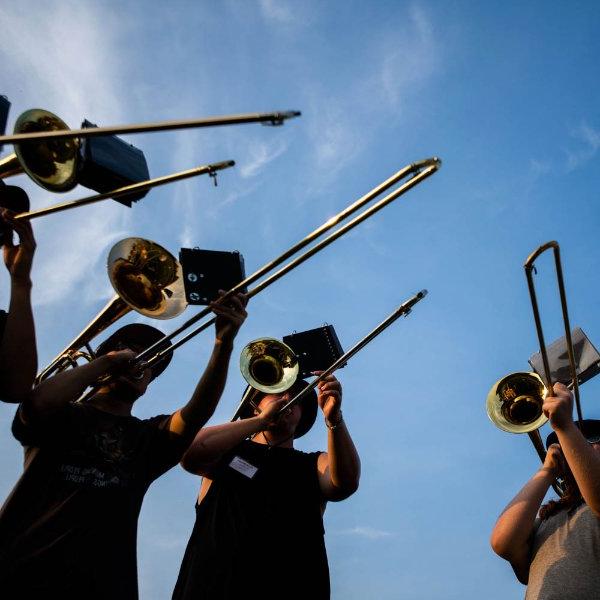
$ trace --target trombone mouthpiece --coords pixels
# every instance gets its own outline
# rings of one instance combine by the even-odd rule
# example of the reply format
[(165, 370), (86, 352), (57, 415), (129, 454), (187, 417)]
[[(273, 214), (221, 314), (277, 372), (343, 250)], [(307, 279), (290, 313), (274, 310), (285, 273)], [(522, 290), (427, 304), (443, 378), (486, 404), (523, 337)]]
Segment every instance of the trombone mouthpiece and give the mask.
[(233, 160), (226, 160), (228, 161), (224, 161), (216, 163), (210, 164), (209, 167), (213, 170), (220, 170), (235, 166), (235, 161)]
[(301, 111), (293, 110), (289, 111), (287, 111), (280, 113), (282, 119), (292, 118), (301, 116)]
[(283, 125), (285, 120), (288, 119), (300, 116), (302, 111), (291, 110), (293, 111), (284, 111), (272, 113), (271, 117), (269, 121), (262, 123), (265, 125), (275, 126), (279, 126)]

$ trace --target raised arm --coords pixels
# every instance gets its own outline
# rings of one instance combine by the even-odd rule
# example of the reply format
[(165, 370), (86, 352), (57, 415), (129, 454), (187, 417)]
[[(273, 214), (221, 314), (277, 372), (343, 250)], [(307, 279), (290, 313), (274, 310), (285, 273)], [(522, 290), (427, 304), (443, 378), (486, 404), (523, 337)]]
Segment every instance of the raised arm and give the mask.
[(527, 585), (531, 556), (531, 547), (535, 524), (535, 519), (546, 493), (561, 469), (562, 456), (560, 448), (557, 444), (553, 444), (549, 449), (543, 466), (533, 476), (504, 509), (497, 521), (492, 532), (490, 543), (494, 552), (510, 563), (519, 581)]
[(331, 374), (318, 385), (318, 402), (325, 418), (325, 423), (328, 429), (328, 452), (320, 455), (318, 460), (319, 480), (322, 493), (326, 499), (334, 501), (342, 500), (353, 494), (358, 488), (360, 476), (360, 459), (344, 420), (341, 411), (342, 391), (340, 382)]
[(25, 421), (42, 418), (58, 410), (70, 402), (77, 400), (87, 387), (97, 381), (99, 377), (121, 367), (126, 367), (128, 363), (136, 354), (130, 350), (123, 350), (108, 353), (84, 365), (63, 371), (43, 381), (26, 396), (21, 405), (21, 414)]
[(191, 437), (204, 425), (213, 414), (225, 386), (229, 364), (235, 338), (247, 315), (245, 308), (248, 299), (242, 294), (236, 294), (227, 304), (213, 303), (210, 306), (217, 316), (215, 327), (216, 335), (212, 353), (207, 366), (192, 395), (187, 404), (174, 414), (170, 426), (171, 431)]
[(0, 397), (3, 401), (17, 403), (31, 390), (37, 370), (37, 353), (35, 332), (31, 301), (32, 282), (30, 275), (36, 245), (30, 222), (15, 221), (10, 211), (3, 209), (0, 218), (11, 227), (19, 236), (19, 244), (15, 246), (12, 237), (12, 231), (8, 231), (5, 236), (4, 255), (4, 262), (10, 274), (11, 288), (10, 305), (3, 336), (0, 342)]
[(543, 407), (544, 412), (550, 420), (550, 424), (556, 433), (566, 461), (570, 468), (586, 503), (596, 516), (600, 518), (600, 455), (584, 437), (575, 424), (572, 417), (573, 407), (573, 397), (567, 386), (557, 382), (554, 386), (554, 395), (546, 397)]
[(223, 455), (249, 437), (268, 428), (272, 420), (287, 401), (282, 399), (271, 403), (257, 416), (223, 424), (204, 428), (199, 431), (183, 458), (181, 463), (184, 469), (194, 474), (205, 476), (210, 475), (212, 468), (220, 459)]

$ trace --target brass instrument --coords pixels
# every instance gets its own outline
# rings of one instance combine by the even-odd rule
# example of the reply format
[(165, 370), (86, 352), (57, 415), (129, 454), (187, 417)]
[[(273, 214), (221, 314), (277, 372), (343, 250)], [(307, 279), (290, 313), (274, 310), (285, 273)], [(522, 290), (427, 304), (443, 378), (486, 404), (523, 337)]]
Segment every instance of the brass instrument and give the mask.
[[(285, 120), (300, 116), (300, 111), (293, 110), (289, 111), (277, 111), (269, 113), (251, 113), (221, 116), (187, 120), (174, 120), (151, 123), (134, 124), (76, 129), (69, 129), (65, 123), (47, 111), (40, 111), (56, 118), (61, 123), (52, 123), (53, 128), (32, 128), (26, 131), (17, 131), (16, 126), (13, 134), (0, 136), (0, 145), (7, 143), (19, 144), (23, 143), (93, 137), (108, 135), (126, 134), (195, 128), (200, 128), (251, 123), (262, 123), (275, 126), (283, 125)], [(31, 113), (42, 109), (35, 109), (25, 112), (19, 119)]]
[(251, 387), (267, 393), (280, 393), (290, 388), (296, 380), (299, 370), (298, 359), (292, 349), (286, 344), (274, 338), (266, 337), (248, 343), (242, 351), (240, 358), (240, 369), (243, 376)]
[[(116, 295), (92, 321), (36, 378), (36, 385), (50, 376), (71, 366), (76, 366), (78, 359), (92, 360), (95, 356), (90, 346), (91, 340), (123, 316), (133, 310), (150, 317), (160, 319), (168, 319), (179, 315), (187, 305), (185, 297), (181, 264), (166, 249), (154, 242), (140, 238), (127, 238), (114, 245), (109, 254), (107, 263), (108, 275)], [(84, 346), (88, 352), (83, 351)]]
[[(248, 344), (243, 350), (240, 359), (240, 365), (242, 373), (249, 385), (231, 421), (235, 421), (239, 417), (248, 399), (256, 389), (269, 394), (276, 394), (290, 389), (296, 381), (298, 372), (298, 362), (292, 349), (284, 343), (272, 338), (262, 338)], [(389, 316), (326, 369), (292, 398), (279, 410), (278, 414), (282, 414), (312, 390), (317, 387), (320, 382), (343, 365), (389, 326), (402, 316), (406, 317), (411, 312), (414, 305), (425, 297), (428, 293), (425, 288), (404, 302), (392, 312)], [(260, 362), (267, 357), (267, 367), (264, 372), (265, 377), (263, 379), (263, 366)], [(258, 374), (252, 373), (253, 367), (257, 367)]]
[[(78, 139), (43, 139), (34, 144), (15, 144), (15, 152), (0, 161), (0, 179), (23, 173), (27, 174), (35, 183), (52, 192), (65, 192), (74, 188), (78, 182), (77, 177), (80, 159)], [(187, 178), (205, 174), (215, 176), (217, 171), (233, 166), (235, 162), (230, 160), (197, 167), (187, 170), (121, 187), (111, 191), (92, 195), (79, 199), (53, 205), (49, 207), (17, 214), (14, 218), (28, 220), (42, 216), (90, 204), (110, 198), (117, 198)], [(69, 131), (67, 125), (58, 117), (51, 112), (40, 109), (33, 109), (21, 114), (15, 126), (15, 132), (34, 132), (51, 133), (57, 131)]]
[[(441, 160), (435, 157), (408, 165), (324, 223), (278, 257), (265, 265), (228, 291), (218, 300), (225, 303), (228, 298), (244, 289), (269, 273), (304, 248), (385, 192), (408, 177), (408, 180), (401, 184), (395, 189), (323, 239), (267, 277), (246, 293), (247, 297), (251, 298), (288, 273), (355, 227), (433, 174), (441, 167)], [(175, 330), (139, 354), (132, 362), (136, 368), (147, 368), (168, 354), (209, 327), (216, 321), (214, 317), (199, 325), (175, 341), (172, 340), (212, 313), (210, 309), (206, 307)], [(165, 347), (166, 342), (172, 342), (170, 346)]]
[[(285, 120), (300, 116), (300, 111), (286, 111), (267, 113), (255, 113), (188, 120), (165, 121), (155, 123), (71, 129), (56, 115), (44, 109), (35, 108), (24, 112), (17, 119), (13, 134), (0, 136), (0, 146), (8, 141), (14, 144), (14, 153), (0, 160), (0, 179), (23, 173), (27, 174), (35, 183), (52, 192), (66, 192), (77, 186), (80, 167), (80, 139), (107, 135), (122, 134), (239, 124), (257, 122), (273, 125), (282, 125)], [(105, 199), (118, 197), (205, 173), (215, 176), (216, 171), (235, 165), (234, 161), (223, 161), (170, 175), (141, 182), (99, 194), (18, 215), (18, 219), (29, 219), (93, 203)]]
[[(535, 270), (534, 262), (544, 252), (550, 249), (554, 252), (555, 266), (570, 366), (570, 370), (577, 414), (577, 424), (581, 428), (582, 415), (579, 394), (578, 377), (576, 369), (560, 256), (559, 244), (555, 241), (550, 241), (537, 248), (527, 259), (524, 265), (544, 370), (544, 380), (537, 374), (532, 372), (514, 373), (507, 375), (495, 383), (488, 394), (486, 406), (489, 418), (498, 428), (511, 433), (527, 433), (543, 463), (546, 457), (546, 451), (538, 429), (548, 421), (542, 409), (545, 398), (553, 388), (553, 384), (537, 301), (533, 277)], [(553, 483), (554, 489), (561, 495), (565, 494), (564, 482)]]
[[(15, 144), (14, 148), (15, 152), (0, 161), (0, 179), (25, 172), (35, 183), (46, 189), (53, 192), (65, 192), (74, 188), (77, 184), (77, 174), (79, 166), (79, 140), (75, 138), (63, 140), (52, 139), (39, 141), (38, 143), (25, 145)], [(62, 120), (51, 112), (40, 109), (31, 109), (21, 114), (18, 118), (14, 128), (14, 133), (18, 135), (28, 135), (39, 132), (67, 131), (69, 127)]]

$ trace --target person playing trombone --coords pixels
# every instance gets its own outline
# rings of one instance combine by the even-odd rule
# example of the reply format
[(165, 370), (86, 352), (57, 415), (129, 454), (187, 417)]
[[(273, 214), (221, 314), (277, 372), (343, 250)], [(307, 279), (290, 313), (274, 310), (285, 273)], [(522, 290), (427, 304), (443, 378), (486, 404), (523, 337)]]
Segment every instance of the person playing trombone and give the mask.
[[(272, 394), (254, 391), (242, 406), (241, 420), (206, 428), (200, 431), (183, 458), (182, 465), (189, 472), (203, 476), (196, 512), (196, 522), (188, 544), (173, 595), (174, 600), (238, 599), (245, 597), (255, 597), (267, 600), (286, 598), (320, 600), (330, 598), (329, 573), (325, 548), (322, 516), (327, 500), (340, 501), (357, 491), (360, 475), (360, 461), (341, 412), (342, 389), (338, 380), (331, 374), (318, 385), (318, 396), (313, 390), (281, 416), (277, 413), (306, 383), (299, 378), (287, 392)], [(305, 453), (294, 449), (292, 442), (312, 428), (317, 412), (317, 405), (322, 409), (328, 431), (328, 452)]]
[[(573, 396), (567, 387), (561, 383), (556, 383), (551, 394), (544, 399), (543, 409), (554, 431), (547, 440), (548, 451), (544, 463), (502, 512), (492, 532), (491, 543), (494, 552), (510, 563), (518, 580), (527, 586), (526, 600), (590, 600), (598, 598), (598, 571), (600, 567), (600, 420), (583, 420), (581, 432), (572, 418)], [(566, 493), (558, 500), (552, 500), (541, 506), (546, 493), (558, 476), (564, 477), (567, 488)]]
[[(96, 359), (83, 366), (61, 372), (43, 381), (21, 402), (13, 423), (13, 433), (26, 449), (26, 469), (0, 513), (0, 589), (5, 599), (49, 598), (99, 600), (133, 600), (138, 597), (136, 555), (137, 520), (145, 492), (153, 481), (179, 462), (193, 437), (211, 416), (223, 390), (235, 336), (246, 317), (246, 297), (240, 294), (223, 303), (210, 305), (216, 314), (216, 338), (210, 360), (190, 400), (174, 413), (141, 420), (131, 415), (133, 405), (151, 383), (167, 366), (168, 359), (133, 374), (127, 365), (133, 356), (162, 338), (162, 333), (149, 325), (131, 324), (118, 330), (99, 346)], [(86, 388), (107, 372), (114, 374), (111, 381), (102, 385), (87, 402), (74, 402)]]
[[(32, 262), (36, 247), (31, 224), (27, 222), (13, 220), (14, 213), (6, 208), (2, 208), (0, 214), (0, 224), (5, 265), (10, 275), (10, 303), (8, 313), (0, 310), (0, 399), (5, 402), (19, 403), (32, 388), (37, 369), (37, 354), (35, 330), (31, 299), (32, 282), (31, 277)], [(0, 207), (7, 204), (5, 195), (15, 191), (23, 192), (18, 187), (1, 185), (0, 190)], [(13, 232), (17, 232), (20, 244), (14, 245)]]

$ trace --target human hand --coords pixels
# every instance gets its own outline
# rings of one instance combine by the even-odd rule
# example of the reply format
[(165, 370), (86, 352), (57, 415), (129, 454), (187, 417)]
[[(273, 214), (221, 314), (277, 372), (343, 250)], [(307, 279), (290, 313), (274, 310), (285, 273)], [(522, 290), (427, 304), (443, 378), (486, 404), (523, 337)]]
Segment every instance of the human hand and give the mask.
[[(247, 316), (247, 311), (245, 310), (248, 300), (247, 296), (241, 293), (237, 293), (228, 298), (224, 303), (218, 300), (210, 303), (209, 306), (216, 316), (215, 328), (216, 334), (216, 339), (221, 342), (232, 343), (240, 328)], [(225, 291), (219, 290), (220, 298), (224, 295)]]
[[(327, 422), (332, 425), (338, 423), (341, 418), (342, 389), (341, 384), (334, 375), (329, 375), (320, 381), (317, 387), (318, 393), (318, 404), (322, 411)], [(319, 376), (323, 371), (316, 371), (312, 374)]]
[(554, 383), (554, 388), (545, 399), (542, 407), (544, 415), (549, 419), (551, 426), (555, 431), (563, 429), (573, 422), (572, 414), (573, 406), (573, 396), (569, 389), (562, 383)]
[(104, 356), (109, 362), (109, 371), (115, 375), (127, 374), (131, 370), (130, 366), (132, 360), (135, 358), (136, 354), (133, 350), (127, 348), (120, 350), (116, 350), (108, 352)]
[(564, 473), (564, 456), (559, 444), (553, 443), (548, 449), (545, 460), (544, 459), (543, 469), (548, 471), (552, 474), (553, 478), (557, 478)]
[(278, 399), (274, 399), (261, 409), (257, 409), (258, 415), (257, 415), (261, 424), (261, 428), (265, 429), (275, 424), (280, 417), (279, 411), (284, 407), (288, 400), (285, 398), (280, 398)]
[[(3, 208), (0, 213), (0, 218), (5, 226), (9, 229), (4, 237), (4, 261), (14, 283), (31, 284), (30, 276), (33, 258), (36, 248), (36, 244), (30, 222), (25, 220), (15, 220), (13, 211)], [(15, 246), (13, 238), (13, 230), (19, 235), (19, 244)]]

